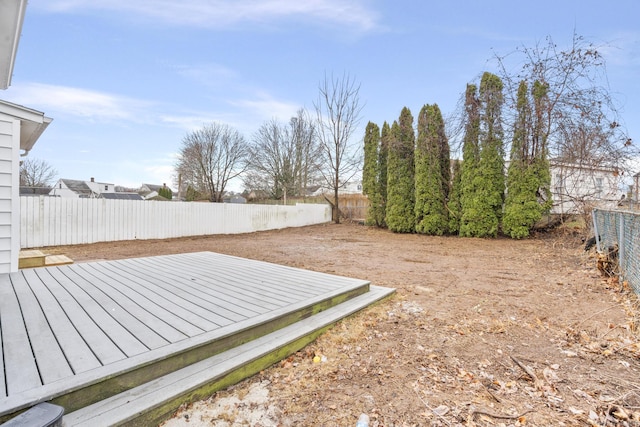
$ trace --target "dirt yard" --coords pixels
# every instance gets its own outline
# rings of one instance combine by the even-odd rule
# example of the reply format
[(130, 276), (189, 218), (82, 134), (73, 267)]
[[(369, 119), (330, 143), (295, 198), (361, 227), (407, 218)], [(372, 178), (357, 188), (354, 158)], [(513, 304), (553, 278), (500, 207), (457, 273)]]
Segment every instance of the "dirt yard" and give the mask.
[(206, 400), (185, 406), (164, 426), (354, 426), (361, 412), (370, 416), (370, 426), (640, 426), (640, 357), (638, 299), (621, 284), (601, 277), (595, 267), (594, 255), (585, 253), (579, 236), (566, 232), (521, 241), (402, 235), (354, 224), (326, 225), (242, 235), (198, 237), (155, 241), (134, 241), (48, 248), (48, 252), (63, 253), (78, 262), (200, 251), (212, 251), (367, 280), (377, 285), (397, 288), (396, 295), (342, 322), (304, 350), (253, 377)]

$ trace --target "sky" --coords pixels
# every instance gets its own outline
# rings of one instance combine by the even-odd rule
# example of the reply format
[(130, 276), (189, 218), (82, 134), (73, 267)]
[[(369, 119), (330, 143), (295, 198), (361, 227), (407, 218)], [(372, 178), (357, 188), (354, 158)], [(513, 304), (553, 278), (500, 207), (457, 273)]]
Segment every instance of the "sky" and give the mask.
[[(28, 156), (45, 161), (57, 171), (57, 178), (89, 180), (136, 188), (144, 184), (174, 184), (174, 165), (185, 135), (215, 121), (235, 127), (248, 141), (262, 124), (274, 118), (286, 123), (300, 107), (312, 111), (320, 82), (327, 76), (349, 76), (359, 83), (363, 117), (353, 143), (361, 142), (366, 122), (395, 121), (404, 105), (416, 115), (424, 104), (437, 103), (445, 116), (454, 111), (467, 83), (476, 82), (484, 71), (497, 72), (496, 55), (506, 55), (523, 46), (532, 47), (550, 37), (561, 48), (569, 47), (574, 33), (599, 46), (606, 60), (609, 89), (619, 103), (623, 123), (632, 139), (640, 143), (640, 3), (636, 0), (539, 0), (535, 2), (477, 0), (181, 0), (29, 0), (10, 88), (0, 93), (2, 99), (40, 111), (54, 119)], [(241, 192), (243, 185), (236, 180), (230, 189)]]

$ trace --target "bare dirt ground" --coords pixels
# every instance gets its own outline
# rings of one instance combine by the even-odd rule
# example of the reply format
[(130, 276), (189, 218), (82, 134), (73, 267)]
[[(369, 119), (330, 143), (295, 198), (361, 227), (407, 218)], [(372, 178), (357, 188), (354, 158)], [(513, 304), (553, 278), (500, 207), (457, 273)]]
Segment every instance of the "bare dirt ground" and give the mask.
[(635, 327), (639, 319), (637, 297), (616, 281), (603, 279), (595, 268), (595, 258), (584, 252), (579, 235), (567, 232), (541, 235), (525, 241), (493, 240), (396, 234), (354, 224), (326, 225), (241, 235), (200, 237), (150, 241), (132, 241), (48, 248), (48, 252), (65, 253), (77, 262), (199, 251), (212, 251), (368, 280), (377, 285), (397, 288), (396, 295), (343, 321), (304, 350), (246, 380), (203, 401), (184, 406), (165, 426), (354, 426), (360, 413), (370, 416), (370, 426), (640, 426), (640, 334)]

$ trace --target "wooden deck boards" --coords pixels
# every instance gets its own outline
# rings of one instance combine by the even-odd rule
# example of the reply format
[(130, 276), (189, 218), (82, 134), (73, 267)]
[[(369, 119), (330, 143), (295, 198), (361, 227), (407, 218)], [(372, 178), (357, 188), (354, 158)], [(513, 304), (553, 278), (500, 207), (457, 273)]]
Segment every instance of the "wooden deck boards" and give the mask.
[(370, 284), (366, 281), (335, 276), (207, 252), (28, 269), (0, 276), (0, 328), (2, 343), (0, 358), (4, 368), (0, 373), (0, 406), (0, 417), (42, 401), (58, 398), (68, 393), (83, 394), (82, 388), (101, 383), (106, 378), (127, 377), (117, 386), (124, 390), (136, 385), (135, 381), (148, 380), (149, 373), (137, 374), (147, 365), (161, 373), (170, 372), (174, 363), (187, 365), (224, 350), (224, 346), (238, 345), (255, 338), (253, 329), (268, 333), (368, 290)]

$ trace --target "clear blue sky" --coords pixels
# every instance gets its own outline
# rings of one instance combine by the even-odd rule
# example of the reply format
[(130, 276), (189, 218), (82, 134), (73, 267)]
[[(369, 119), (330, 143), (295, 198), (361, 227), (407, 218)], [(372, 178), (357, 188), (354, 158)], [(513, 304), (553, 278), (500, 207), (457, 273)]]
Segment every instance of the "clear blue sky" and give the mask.
[(360, 95), (364, 104), (362, 129), (368, 120), (378, 123), (395, 120), (404, 105), (416, 115), (424, 103), (438, 103), (444, 114), (452, 112), (467, 83), (475, 81), (483, 71), (496, 71), (493, 53), (506, 54), (523, 45), (532, 46), (550, 36), (561, 48), (569, 45), (574, 32), (597, 44), (604, 44), (610, 88), (622, 106), (622, 117), (633, 140), (640, 143), (640, 3), (636, 0), (541, 0), (534, 2), (484, 0), (450, 1), (401, 0), (29, 0), (11, 86), (0, 98), (39, 110), (54, 119), (29, 156), (46, 161), (56, 169), (60, 178), (88, 179), (134, 187), (143, 183), (172, 184), (173, 166), (182, 138), (190, 131), (213, 121), (228, 123), (249, 139), (261, 124), (274, 117), (286, 122), (301, 106), (312, 110), (324, 73), (349, 74), (361, 84)]

